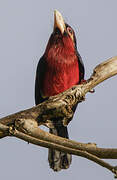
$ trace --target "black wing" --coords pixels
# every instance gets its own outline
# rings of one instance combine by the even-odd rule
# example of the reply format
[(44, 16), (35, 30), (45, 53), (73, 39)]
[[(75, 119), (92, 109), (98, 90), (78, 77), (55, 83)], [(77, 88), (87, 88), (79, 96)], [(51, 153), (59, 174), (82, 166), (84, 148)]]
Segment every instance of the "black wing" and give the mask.
[(36, 75), (35, 86), (35, 104), (37, 105), (47, 99), (48, 98), (43, 98), (41, 92), (41, 84), (43, 80), (44, 74), (44, 73), (46, 70), (46, 62), (44, 56), (42, 56), (39, 61), (37, 67)]
[[(79, 68), (79, 72), (80, 82), (82, 82), (80, 81), (84, 79), (85, 71), (84, 64), (80, 55), (77, 49), (77, 45), (75, 33), (73, 34), (74, 38), (75, 50), (78, 58)], [(74, 32), (74, 31), (73, 30), (73, 32)]]
[(80, 55), (78, 51), (77, 54), (79, 65), (79, 73), (80, 81), (84, 79), (85, 71), (84, 64)]

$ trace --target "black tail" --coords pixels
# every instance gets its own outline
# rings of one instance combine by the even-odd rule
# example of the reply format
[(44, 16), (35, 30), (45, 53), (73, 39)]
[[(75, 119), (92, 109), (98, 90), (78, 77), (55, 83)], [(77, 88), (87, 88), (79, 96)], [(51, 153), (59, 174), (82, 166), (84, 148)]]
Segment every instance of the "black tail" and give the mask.
[[(60, 171), (61, 169), (65, 169), (69, 168), (69, 167), (71, 163), (72, 157), (70, 154), (64, 153), (53, 149), (49, 149), (48, 159), (50, 167), (51, 168), (55, 171)], [(66, 138), (70, 138), (68, 136), (68, 132), (67, 127), (62, 126), (64, 125), (58, 125), (60, 126), (55, 126), (55, 128), (51, 129), (50, 128), (50, 133), (52, 134)]]

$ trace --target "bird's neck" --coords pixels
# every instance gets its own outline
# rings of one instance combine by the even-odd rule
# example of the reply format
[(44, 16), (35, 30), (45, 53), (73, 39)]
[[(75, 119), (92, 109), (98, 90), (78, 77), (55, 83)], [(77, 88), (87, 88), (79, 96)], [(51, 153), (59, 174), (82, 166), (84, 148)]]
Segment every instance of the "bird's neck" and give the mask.
[(72, 41), (67, 38), (63, 38), (62, 41), (60, 40), (57, 41), (52, 43), (52, 45), (50, 41), (48, 43), (44, 54), (45, 54), (47, 60), (50, 61), (59, 61), (63, 63), (63, 62), (67, 61), (67, 63), (71, 63), (69, 62), (76, 59), (76, 53), (74, 45)]
[(61, 64), (65, 64), (69, 65), (73, 63), (75, 61), (77, 61), (77, 57), (75, 53), (73, 53), (68, 50), (64, 48), (54, 47), (55, 48), (50, 48), (49, 51), (44, 54), (45, 56), (45, 58), (49, 65), (51, 62), (51, 66), (53, 64), (59, 64), (57, 63)]

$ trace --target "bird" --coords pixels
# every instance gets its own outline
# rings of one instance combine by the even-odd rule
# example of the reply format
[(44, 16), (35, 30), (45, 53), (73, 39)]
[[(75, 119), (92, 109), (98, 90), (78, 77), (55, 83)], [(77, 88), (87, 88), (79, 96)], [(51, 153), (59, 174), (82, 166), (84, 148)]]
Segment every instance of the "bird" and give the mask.
[[(35, 104), (37, 105), (40, 103), (44, 102), (46, 100), (51, 96), (53, 96), (63, 92), (68, 89), (75, 85), (79, 84), (84, 80), (84, 76), (85, 72), (84, 65), (81, 57), (77, 49), (77, 45), (75, 33), (72, 27), (65, 22), (61, 14), (58, 10), (54, 10), (54, 21), (53, 30), (48, 41), (46, 48), (44, 53), (40, 59), (37, 66), (35, 84)], [(48, 159), (50, 167), (51, 168), (55, 171), (60, 171), (60, 170), (69, 168), (70, 164), (71, 164), (72, 158), (71, 154), (66, 153), (58, 151), (59, 150), (49, 149), (48, 155)], [(69, 139), (68, 130), (59, 119), (60, 118), (57, 118), (53, 120), (53, 127), (49, 129), (49, 133), (65, 138)], [(75, 106), (74, 110), (74, 112), (76, 108)]]

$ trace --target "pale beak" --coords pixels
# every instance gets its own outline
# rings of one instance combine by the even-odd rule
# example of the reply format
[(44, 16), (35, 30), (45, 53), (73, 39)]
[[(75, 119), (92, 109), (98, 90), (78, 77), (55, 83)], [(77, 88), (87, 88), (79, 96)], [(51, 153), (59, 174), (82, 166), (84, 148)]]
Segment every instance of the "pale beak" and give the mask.
[(65, 23), (63, 18), (59, 11), (55, 10), (54, 13), (54, 31), (57, 27), (59, 29), (62, 34), (63, 34), (66, 29)]

